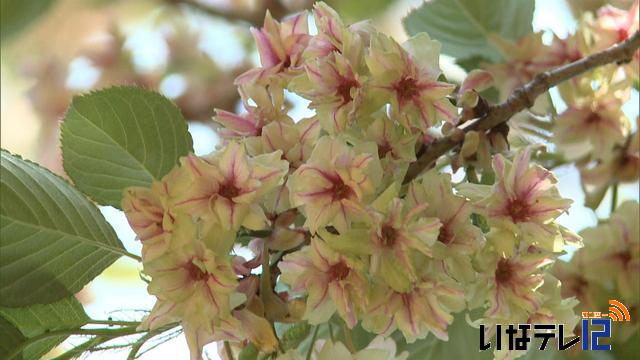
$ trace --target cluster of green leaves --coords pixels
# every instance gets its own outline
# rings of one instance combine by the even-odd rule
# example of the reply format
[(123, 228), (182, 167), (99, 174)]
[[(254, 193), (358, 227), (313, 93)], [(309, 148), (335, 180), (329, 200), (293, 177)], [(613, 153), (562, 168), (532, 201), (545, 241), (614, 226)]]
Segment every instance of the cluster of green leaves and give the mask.
[(126, 250), (95, 204), (110, 205), (119, 208), (123, 189), (129, 186), (149, 186), (154, 179), (159, 179), (176, 165), (179, 158), (192, 150), (192, 141), (184, 118), (174, 104), (157, 93), (132, 87), (116, 87), (75, 98), (62, 125), (62, 144), (64, 168), (75, 185), (32, 162), (3, 150), (1, 154), (0, 257), (0, 358), (37, 359), (67, 337), (63, 330), (71, 334), (89, 321), (80, 304), (73, 296), (121, 256), (140, 259)]

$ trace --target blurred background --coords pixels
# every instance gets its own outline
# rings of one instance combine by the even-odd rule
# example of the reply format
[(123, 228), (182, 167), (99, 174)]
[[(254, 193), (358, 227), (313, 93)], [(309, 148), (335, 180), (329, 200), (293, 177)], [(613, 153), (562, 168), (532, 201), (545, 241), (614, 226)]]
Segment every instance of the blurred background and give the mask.
[[(260, 26), (267, 8), (276, 19), (310, 8), (311, 0), (62, 0), (2, 0), (1, 22), (1, 144), (3, 148), (39, 163), (63, 176), (59, 144), (58, 125), (74, 95), (118, 84), (134, 84), (159, 91), (177, 104), (188, 120), (196, 154), (201, 155), (213, 151), (218, 141), (211, 118), (216, 108), (239, 112), (239, 97), (233, 82), (235, 76), (258, 64), (258, 57), (249, 30), (250, 26)], [(84, 289), (78, 296), (93, 319), (116, 318), (138, 320), (154, 303), (139, 275), (140, 265), (128, 259), (121, 259)], [(376, 0), (356, 1), (324, 0), (339, 12), (348, 23), (372, 18), (377, 28), (401, 41), (407, 39), (400, 21), (412, 7), (420, 6), (421, 0)], [(609, 3), (626, 8), (630, 1), (572, 0), (537, 0), (533, 30), (546, 32), (550, 41), (552, 32), (563, 38), (576, 28), (574, 14)], [(575, 201), (569, 213), (562, 216), (560, 222), (575, 231), (596, 225), (599, 217), (608, 217), (608, 200), (595, 212), (584, 207), (578, 172), (570, 165), (557, 169), (561, 194)], [(111, 207), (101, 207), (102, 211), (129, 251), (140, 254), (140, 246), (121, 212)], [(176, 337), (143, 354), (143, 359), (188, 357), (186, 343), (178, 333)], [(442, 68), (449, 79), (461, 79), (465, 74), (450, 58), (442, 57)], [(638, 183), (620, 187), (619, 201), (639, 198)], [(638, 92), (634, 91), (624, 110), (631, 120), (638, 116)], [(291, 97), (292, 117), (302, 118), (306, 109), (304, 99)], [(126, 358), (127, 351), (113, 351), (89, 354), (90, 359)], [(215, 344), (207, 348), (210, 358), (218, 358)], [(558, 96), (551, 94), (560, 112), (564, 108)], [(69, 339), (65, 346), (77, 344), (79, 339)]]

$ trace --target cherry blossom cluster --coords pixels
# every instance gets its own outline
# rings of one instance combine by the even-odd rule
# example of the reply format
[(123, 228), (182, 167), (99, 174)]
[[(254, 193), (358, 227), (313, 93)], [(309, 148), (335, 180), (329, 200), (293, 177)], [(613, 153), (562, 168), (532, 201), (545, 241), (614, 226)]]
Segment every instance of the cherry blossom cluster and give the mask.
[[(188, 155), (165, 177), (148, 188), (127, 188), (122, 208), (143, 246), (144, 273), (150, 278), (148, 291), (158, 299), (141, 328), (154, 330), (168, 323), (181, 322), (194, 359), (200, 359), (204, 344), (225, 340), (238, 350), (251, 342), (261, 353), (279, 352), (282, 359), (302, 358), (296, 349), (283, 349), (273, 329), (273, 322), (317, 325), (338, 321), (350, 329), (359, 324), (367, 331), (385, 337), (398, 330), (409, 343), (432, 334), (445, 342), (455, 314), (479, 308), (480, 317), (468, 322), (483, 322), (492, 336), (494, 323), (563, 323), (572, 328), (578, 320), (573, 310), (578, 301), (560, 296), (559, 283), (548, 270), (569, 243), (579, 247), (582, 239), (555, 221), (572, 203), (559, 194), (554, 174), (530, 160), (537, 150), (529, 147), (509, 153), (505, 132), (467, 133), (459, 156), (487, 162), (485, 171), (493, 181), (455, 183), (436, 167), (405, 184), (407, 167), (416, 159), (416, 149), (455, 129), (482, 100), (477, 93), (494, 82), (510, 88), (548, 66), (584, 55), (575, 38), (556, 42), (549, 48), (531, 37), (514, 50), (512, 62), (491, 69), (472, 71), (457, 91), (455, 85), (442, 81), (439, 65), (440, 44), (422, 33), (402, 43), (376, 31), (368, 22), (347, 25), (324, 3), (316, 4), (311, 15), (318, 33), (310, 34), (307, 12), (279, 22), (267, 14), (263, 28), (252, 30), (260, 57), (260, 66), (236, 78), (244, 109), (240, 114), (219, 110), (214, 118), (224, 142), (218, 151), (203, 157)], [(393, 347), (375, 347), (351, 355), (341, 342), (325, 341), (317, 359), (342, 358), (346, 350), (355, 360), (377, 354), (376, 359), (402, 358)], [(292, 93), (307, 100), (313, 116), (293, 119), (288, 98)], [(589, 26), (610, 27), (606, 16), (622, 16), (609, 9)], [(255, 256), (249, 260), (235, 254), (233, 248), (247, 244)], [(609, 136), (598, 147), (610, 149), (616, 141)], [(619, 108), (604, 106), (603, 113), (619, 116)], [(563, 116), (577, 118), (579, 109), (571, 107)], [(611, 91), (603, 91), (602, 102), (613, 101)], [(515, 357), (516, 353), (498, 352), (497, 357)]]
[[(561, 291), (564, 296), (575, 297), (580, 303), (578, 307), (579, 311), (592, 311), (600, 309), (611, 299), (617, 299), (623, 302), (632, 312), (640, 307), (640, 222), (640, 204), (636, 201), (626, 201), (619, 206), (608, 220), (595, 227), (583, 230), (580, 234), (583, 238), (584, 246), (575, 253), (570, 262), (558, 261), (554, 267), (553, 271), (563, 284)], [(639, 325), (637, 318), (631, 317), (631, 324), (624, 324), (629, 326), (619, 327), (618, 341), (627, 341), (632, 334), (637, 332)], [(606, 308), (601, 311), (606, 312)]]
[[(594, 70), (560, 85), (559, 94), (568, 108), (552, 119), (550, 126), (557, 149), (568, 161), (575, 162), (579, 168), (588, 206), (597, 207), (607, 190), (613, 183), (637, 181), (640, 170), (640, 141), (638, 132), (630, 133), (632, 123), (622, 111), (622, 106), (629, 100), (632, 86), (640, 81), (640, 50), (637, 50), (629, 61), (621, 66), (614, 64)], [(515, 88), (531, 80), (539, 73), (603, 50), (632, 36), (639, 28), (640, 1), (635, 0), (627, 11), (608, 5), (598, 10), (596, 14), (586, 13), (579, 22), (577, 32), (565, 39), (554, 38), (549, 45), (543, 44), (542, 33), (531, 33), (515, 43), (500, 41), (498, 45), (507, 58), (507, 62), (501, 64), (485, 65), (485, 69), (494, 77), (502, 98), (506, 98)], [(543, 97), (536, 107), (546, 114)]]

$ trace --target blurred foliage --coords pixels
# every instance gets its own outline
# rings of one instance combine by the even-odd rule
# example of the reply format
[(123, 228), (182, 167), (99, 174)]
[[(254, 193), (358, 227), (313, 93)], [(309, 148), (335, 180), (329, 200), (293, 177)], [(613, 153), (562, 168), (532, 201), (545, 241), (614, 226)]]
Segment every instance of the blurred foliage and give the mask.
[(22, 30), (41, 16), (47, 11), (54, 2), (54, 0), (0, 0), (0, 38), (3, 42), (11, 37), (16, 35)]
[(375, 17), (377, 15), (388, 8), (392, 4), (394, 3), (394, 0), (378, 0), (356, 1), (333, 0), (325, 1), (336, 10), (346, 22), (354, 22)]
[(433, 38), (442, 42), (442, 53), (461, 59), (480, 56), (495, 61), (501, 58), (491, 40), (493, 36), (514, 40), (532, 31), (532, 22), (534, 7), (534, 0), (434, 0), (425, 3), (419, 8), (411, 12), (403, 21), (404, 27), (409, 35), (414, 35), (420, 32), (426, 32)]

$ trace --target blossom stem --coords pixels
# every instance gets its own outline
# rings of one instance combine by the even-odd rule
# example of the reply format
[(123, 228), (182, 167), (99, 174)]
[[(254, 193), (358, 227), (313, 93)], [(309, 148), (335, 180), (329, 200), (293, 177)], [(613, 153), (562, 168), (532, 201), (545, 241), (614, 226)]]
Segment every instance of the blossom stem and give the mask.
[(319, 326), (316, 325), (314, 330), (309, 348), (307, 352), (306, 358), (304, 359), (309, 360), (310, 360), (317, 337)]
[(333, 343), (335, 343), (335, 339), (333, 331), (333, 327), (330, 322), (327, 323), (328, 327), (328, 330), (330, 338)]
[(466, 172), (467, 180), (471, 183), (477, 184), (480, 183), (474, 168), (473, 166), (469, 166), (468, 168), (467, 166)]
[(613, 214), (615, 211), (617, 207), (618, 193), (618, 184), (617, 182), (613, 184), (612, 189), (612, 196), (611, 201), (610, 214)]
[[(271, 279), (271, 274), (270, 261), (269, 250), (266, 239), (263, 243), (262, 264), (262, 270), (260, 282), (260, 299), (265, 306), (273, 301), (269, 297), (273, 295), (273, 289)], [(281, 349), (280, 339), (278, 338), (276, 330), (273, 322), (270, 318), (265, 317), (269, 323), (278, 343), (278, 349)]]
[(228, 341), (224, 341), (224, 347), (227, 358), (227, 360), (234, 360), (234, 356), (232, 350)]
[[(634, 53), (640, 46), (640, 30), (625, 40), (607, 49), (548, 71), (540, 73), (530, 82), (517, 89), (509, 96), (507, 100), (499, 104), (491, 106), (484, 115), (475, 120), (464, 123), (458, 128), (464, 132), (473, 131), (486, 131), (508, 121), (515, 114), (533, 105), (537, 97), (560, 83), (593, 69), (607, 64), (623, 62), (631, 59)], [(426, 169), (431, 168), (438, 158), (459, 145), (464, 138), (456, 132), (453, 133), (426, 146), (417, 160), (410, 165), (405, 176), (403, 183), (408, 183), (417, 177)]]
[(150, 331), (135, 342), (132, 346), (128, 356), (127, 355), (127, 360), (135, 360), (136, 357), (138, 353), (144, 344), (149, 340), (159, 334), (158, 333), (157, 331)]
[(350, 330), (347, 326), (345, 322), (343, 322), (342, 326), (344, 335), (345, 345), (352, 354), (355, 353), (355, 349), (351, 335), (351, 331)]

